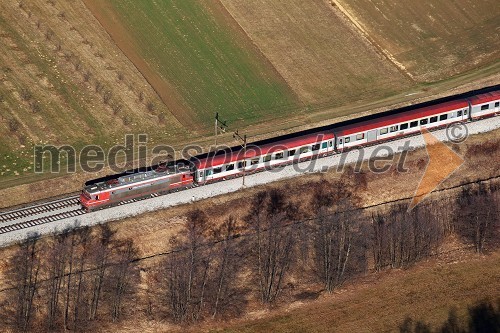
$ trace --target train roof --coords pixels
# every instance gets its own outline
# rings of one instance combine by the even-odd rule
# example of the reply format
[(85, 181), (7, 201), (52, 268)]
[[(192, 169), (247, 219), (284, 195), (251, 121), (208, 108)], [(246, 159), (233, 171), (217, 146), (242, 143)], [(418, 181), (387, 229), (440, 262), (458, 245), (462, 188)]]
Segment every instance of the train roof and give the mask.
[(437, 105), (414, 109), (400, 113), (383, 116), (373, 120), (366, 120), (343, 126), (338, 127), (335, 131), (336, 136), (343, 136), (366, 131), (390, 125), (396, 123), (400, 123), (444, 113), (449, 111), (468, 107), (468, 102), (464, 99), (455, 101), (445, 102)]
[[(416, 104), (348, 120), (328, 125), (292, 133), (254, 142), (247, 144), (247, 152), (244, 158), (251, 158), (256, 156), (257, 149), (254, 147), (259, 147), (260, 155), (269, 153), (280, 150), (279, 145), (286, 147), (294, 147), (308, 144), (322, 140), (329, 140), (333, 135), (341, 136), (385, 126), (395, 122), (404, 122), (433, 115), (468, 106), (467, 99), (471, 100), (476, 97), (493, 99), (500, 94), (500, 85), (495, 85), (477, 90)], [(192, 158), (194, 165), (201, 169), (215, 165), (230, 163), (243, 158), (242, 145), (237, 145), (215, 152), (211, 152), (198, 155)], [(324, 135), (324, 139), (317, 140), (320, 135)], [(251, 145), (254, 149), (250, 149)]]
[(243, 146), (236, 146), (214, 152), (198, 155), (193, 162), (197, 168), (202, 169), (216, 165), (220, 165), (229, 163), (244, 159), (249, 159), (258, 156), (291, 149), (295, 147), (306, 145), (320, 141), (329, 140), (334, 138), (333, 132), (327, 133), (314, 129), (316, 131), (309, 133), (291, 136), (286, 135), (270, 140), (263, 140), (247, 144), (247, 148), (245, 153), (243, 153)]
[(482, 94), (477, 95), (472, 97), (469, 99), (473, 105), (481, 104), (490, 102), (496, 100), (500, 100), (500, 91), (492, 91), (494, 92), (489, 92)]

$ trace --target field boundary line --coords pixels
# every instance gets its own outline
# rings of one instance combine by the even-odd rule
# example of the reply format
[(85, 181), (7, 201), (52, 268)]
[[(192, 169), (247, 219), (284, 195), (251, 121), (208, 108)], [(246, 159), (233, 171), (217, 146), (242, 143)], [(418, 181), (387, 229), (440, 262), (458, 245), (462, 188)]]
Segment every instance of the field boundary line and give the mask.
[(368, 32), (358, 20), (337, 0), (328, 0), (333, 8), (332, 9), (335, 13), (335, 8), (336, 6), (339, 10), (359, 32), (362, 38), (363, 38), (378, 51), (388, 60), (396, 66), (402, 73), (413, 81), (415, 81), (414, 76), (407, 70), (405, 66), (401, 63), (387, 50), (382, 47), (372, 38)]
[[(241, 30), (243, 33), (249, 40), (256, 49), (265, 60), (273, 69), (277, 74), (286, 84), (290, 90), (300, 103), (304, 103), (300, 95), (292, 86), (288, 81), (286, 77), (284, 77), (278, 69), (265, 53), (262, 50), (251, 36), (249, 32), (244, 28), (231, 12), (226, 6), (222, 0), (218, 0), (218, 1), (225, 11), (231, 18)], [(297, 106), (301, 107), (300, 104)]]

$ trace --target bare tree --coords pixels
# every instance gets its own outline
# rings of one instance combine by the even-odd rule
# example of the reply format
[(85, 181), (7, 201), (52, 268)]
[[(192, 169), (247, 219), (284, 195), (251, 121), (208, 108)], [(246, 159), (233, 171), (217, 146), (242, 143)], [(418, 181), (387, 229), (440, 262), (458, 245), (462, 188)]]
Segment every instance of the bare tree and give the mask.
[(103, 87), (103, 85), (100, 81), (96, 80), (95, 83), (95, 91), (96, 93), (100, 93), (102, 91)]
[(96, 319), (102, 295), (102, 292), (104, 284), (106, 271), (109, 263), (112, 249), (111, 246), (115, 232), (111, 230), (109, 226), (105, 225), (100, 225), (100, 230), (99, 239), (93, 250), (95, 268), (92, 272), (91, 283), (91, 288), (90, 305), (88, 319), (92, 321)]
[(148, 101), (146, 104), (146, 107), (149, 112), (153, 112), (155, 109), (155, 105), (152, 101)]
[(498, 246), (498, 226), (500, 222), (499, 215), (499, 192), (488, 188), (482, 184), (475, 188), (468, 186), (464, 187), (457, 201), (457, 207), (455, 217), (455, 230), (465, 239), (473, 243), (475, 247), (476, 252), (480, 253), (484, 252), (488, 243), (493, 247)]
[(239, 269), (238, 260), (238, 256), (237, 245), (241, 243), (236, 238), (236, 220), (233, 216), (229, 216), (215, 233), (214, 238), (217, 239), (223, 238), (218, 250), (215, 255), (216, 267), (214, 271), (215, 280), (214, 283), (215, 294), (213, 306), (212, 317), (215, 318), (220, 311), (228, 306), (231, 299), (231, 290), (235, 287), (237, 274)]
[(103, 93), (103, 102), (104, 104), (108, 104), (111, 99), (112, 95), (111, 91), (107, 90)]
[(39, 113), (42, 109), (42, 108), (39, 102), (37, 101), (32, 101), (30, 104), (30, 106), (32, 110), (33, 113)]
[(50, 247), (46, 265), (46, 269), (48, 272), (48, 277), (45, 282), (47, 303), (47, 314), (46, 323), (49, 331), (56, 329), (56, 322), (60, 313), (60, 300), (68, 258), (68, 233), (66, 232), (59, 235), (54, 236)]
[(113, 113), (115, 115), (117, 115), (122, 109), (122, 105), (118, 102), (117, 102), (112, 105)]
[(334, 288), (344, 283), (346, 270), (352, 252), (353, 228), (359, 217), (356, 210), (352, 207), (346, 198), (342, 204), (336, 204), (337, 210), (334, 214), (325, 215), (324, 209), (319, 209), (314, 230), (314, 238), (316, 258), (317, 273), (323, 282), (327, 291), (332, 292)]
[(135, 292), (135, 288), (139, 282), (137, 278), (137, 271), (135, 266), (132, 261), (137, 258), (138, 250), (134, 245), (132, 240), (128, 239), (118, 246), (117, 261), (111, 268), (111, 280), (113, 281), (111, 291), (111, 317), (114, 322), (118, 321), (122, 315), (124, 299)]
[(9, 129), (12, 132), (17, 132), (21, 126), (20, 122), (16, 119), (15, 118), (11, 118), (8, 123)]
[(384, 267), (389, 266), (393, 268), (398, 267), (404, 267), (412, 264), (432, 254), (441, 243), (445, 235), (444, 228), (440, 219), (436, 217), (436, 210), (438, 206), (435, 202), (428, 203), (419, 205), (412, 210), (408, 212), (406, 204), (396, 204), (389, 208), (386, 212), (379, 211), (372, 215), (373, 236), (372, 249), (374, 257), (375, 270), (380, 270)]
[(91, 234), (91, 230), (87, 227), (83, 227), (74, 231), (74, 236), (78, 237), (77, 242), (79, 246), (78, 256), (75, 260), (75, 264), (77, 265), (77, 279), (75, 289), (73, 292), (73, 330), (81, 329), (85, 329), (88, 321), (87, 318), (86, 304), (88, 304), (88, 296), (86, 291), (88, 283), (85, 278), (86, 277), (85, 270), (89, 262), (89, 258), (93, 247), (93, 242), (94, 240)]
[(93, 74), (89, 71), (91, 70), (86, 70), (85, 72), (84, 70), (83, 76), (84, 82), (88, 82), (90, 79), (92, 75)]
[(66, 285), (66, 292), (64, 305), (64, 327), (68, 329), (70, 328), (69, 324), (70, 322), (71, 292), (73, 287), (72, 284), (72, 280), (74, 267), (74, 261), (76, 248), (77, 244), (77, 240), (74, 234), (69, 231), (65, 231), (68, 233), (68, 237), (70, 238), (69, 242), (68, 255), (68, 261)]
[(207, 229), (207, 217), (205, 213), (198, 209), (188, 212), (186, 227), (187, 236), (181, 240), (175, 239), (170, 240), (176, 249), (167, 259), (164, 265), (166, 269), (167, 299), (167, 306), (175, 322), (195, 322), (200, 319), (205, 305), (208, 279), (208, 275), (212, 259), (209, 250), (206, 246), (207, 242), (204, 233)]
[(27, 101), (31, 100), (32, 96), (32, 95), (31, 91), (27, 88), (22, 88), (20, 92), (20, 95), (24, 101)]
[(261, 299), (262, 303), (273, 303), (278, 297), (282, 290), (286, 275), (292, 262), (295, 239), (293, 236), (293, 229), (286, 224), (291, 220), (288, 212), (296, 212), (296, 208), (291, 204), (287, 203), (284, 195), (276, 189), (273, 189), (268, 192), (264, 191), (258, 192), (254, 197), (249, 214), (246, 219), (247, 224), (255, 234), (253, 241), (252, 249), (256, 277), (259, 286)]
[(374, 263), (374, 267), (376, 271), (380, 271), (384, 264), (383, 262), (384, 256), (383, 256), (385, 240), (385, 219), (383, 215), (379, 213), (372, 215), (373, 238), (372, 244), (372, 248)]
[(25, 332), (30, 330), (34, 320), (35, 308), (35, 297), (39, 289), (39, 280), (41, 267), (39, 237), (36, 233), (29, 236), (27, 240), (20, 244), (9, 263), (9, 268), (6, 275), (11, 286), (9, 299), (11, 299), (11, 314), (10, 323), (16, 331)]
[(50, 41), (54, 35), (54, 33), (52, 29), (48, 28), (47, 29), (45, 33), (45, 37), (47, 41)]

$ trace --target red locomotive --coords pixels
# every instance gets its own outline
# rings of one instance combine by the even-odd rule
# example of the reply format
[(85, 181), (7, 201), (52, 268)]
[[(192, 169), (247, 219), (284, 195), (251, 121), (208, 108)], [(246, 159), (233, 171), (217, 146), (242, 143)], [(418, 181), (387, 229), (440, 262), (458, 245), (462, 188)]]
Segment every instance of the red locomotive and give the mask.
[(80, 201), (83, 207), (88, 211), (94, 210), (120, 203), (120, 202), (138, 198), (145, 197), (154, 193), (166, 193), (175, 190), (184, 189), (193, 185), (193, 174), (188, 161), (178, 161), (172, 164), (161, 164), (149, 170), (133, 173), (127, 173), (103, 178), (88, 182), (86, 184), (80, 195)]

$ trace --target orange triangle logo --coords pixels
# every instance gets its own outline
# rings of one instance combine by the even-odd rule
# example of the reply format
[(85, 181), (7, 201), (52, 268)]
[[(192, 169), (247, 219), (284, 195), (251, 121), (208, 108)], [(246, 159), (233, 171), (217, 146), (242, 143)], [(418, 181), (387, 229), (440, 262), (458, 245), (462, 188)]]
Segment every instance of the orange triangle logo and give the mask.
[(464, 159), (456, 153), (444, 143), (440, 141), (426, 129), (422, 129), (422, 135), (425, 141), (426, 149), (429, 159), (426, 169), (424, 173), (410, 205), (408, 210), (412, 209), (423, 200), (464, 163)]

